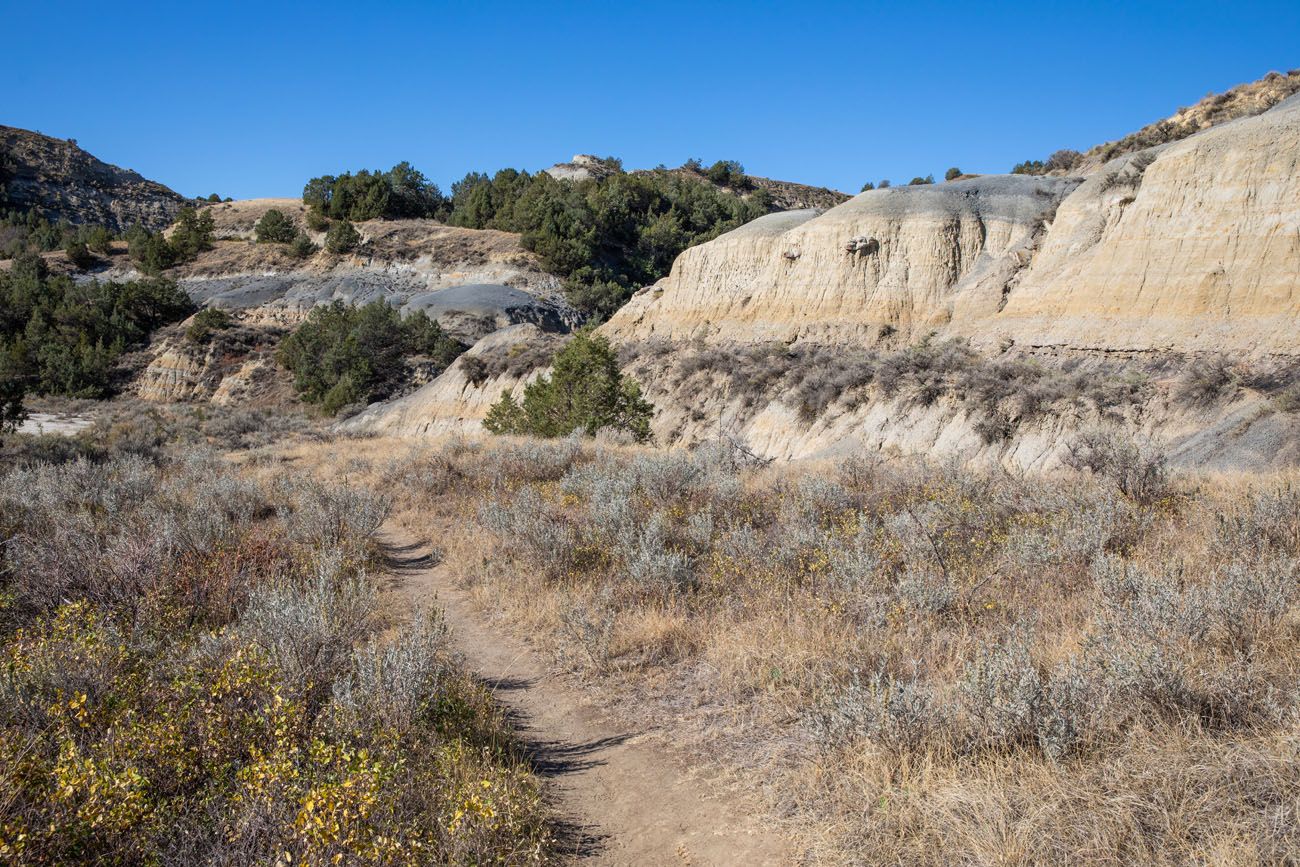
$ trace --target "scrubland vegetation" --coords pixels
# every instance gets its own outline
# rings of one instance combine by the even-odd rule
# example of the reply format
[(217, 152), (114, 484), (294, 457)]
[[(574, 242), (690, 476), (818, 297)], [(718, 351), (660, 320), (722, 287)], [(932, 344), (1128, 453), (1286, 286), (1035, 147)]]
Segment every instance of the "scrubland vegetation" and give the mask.
[(307, 223), (314, 231), (329, 230), (325, 249), (340, 254), (355, 249), (361, 240), (351, 222), (382, 218), (425, 217), (473, 229), (493, 229), (521, 233), (523, 246), (539, 255), (545, 268), (565, 280), (568, 299), (585, 312), (604, 317), (615, 311), (637, 289), (667, 274), (675, 257), (684, 250), (771, 211), (770, 195), (753, 188), (740, 163), (722, 160), (707, 168), (697, 163), (677, 172), (624, 173), (618, 160), (606, 159), (610, 174), (581, 181), (559, 180), (548, 174), (504, 169), (491, 176), (474, 172), (454, 184), (449, 198), (406, 162), (387, 172), (363, 172), (313, 178), (304, 186), (303, 201), (309, 208)]
[(638, 443), (651, 439), (650, 422), (655, 408), (642, 398), (639, 383), (620, 372), (617, 355), (607, 338), (584, 329), (576, 334), (550, 361), (552, 370), (524, 386), (522, 401), (516, 401), (512, 393), (506, 393), (492, 406), (483, 422), (485, 428), (495, 434), (527, 434), (549, 438), (577, 433), (592, 436), (601, 431), (628, 436)]
[(295, 387), (304, 400), (332, 415), (349, 405), (377, 400), (391, 395), (403, 382), (409, 358), (425, 357), (441, 372), (468, 347), (446, 334), (437, 323), (420, 310), (404, 316), (382, 300), (355, 308), (336, 300), (333, 304), (314, 307), (308, 318), (281, 344), (276, 358), (293, 374)]
[(722, 767), (741, 767), (817, 863), (1282, 863), (1300, 853), (1298, 732), (1300, 479), (1169, 479), (1158, 456), (1143, 458), (1112, 433), (1098, 429), (1076, 443), (1078, 471), (1024, 479), (946, 465), (855, 457), (834, 465), (764, 466), (723, 447), (668, 453), (617, 449), (579, 441), (460, 443), (350, 462), (353, 472), (394, 493), (400, 519), (414, 527), (445, 526), (449, 561), (486, 606), (506, 611), (520, 631), (541, 637), (559, 662), (629, 714), (662, 727), (666, 737)]
[(75, 226), (65, 221), (51, 222), (38, 211), (29, 209), (24, 211), (9, 210), (0, 215), (0, 259), (12, 259), (27, 253), (47, 252), (60, 249), (70, 250), (75, 247), (79, 252), (83, 249), (88, 253), (107, 253), (115, 236), (108, 228), (96, 225)]
[(99, 398), (115, 391), (114, 368), (126, 351), (141, 346), (157, 327), (180, 320), (192, 311), (191, 301), (172, 282), (156, 278), (130, 282), (76, 282), (67, 276), (50, 274), (43, 260), (35, 254), (22, 254), (7, 271), (0, 272), (0, 391), (8, 408), (0, 412), (0, 421), (8, 421), (17, 416), (22, 398), (27, 393)]
[(386, 498), (363, 488), (315, 481), (284, 467), (237, 467), (191, 443), (180, 456), (165, 445), (136, 450), (127, 436), (115, 448), (77, 458), (29, 437), (11, 441), (0, 481), (0, 697), (0, 862), (32, 864), (358, 864), (533, 863), (547, 856), (549, 836), (539, 790), (487, 693), (457, 668), (435, 609), (397, 623), (384, 613), (378, 579), (383, 569), (372, 536), (389, 510)]

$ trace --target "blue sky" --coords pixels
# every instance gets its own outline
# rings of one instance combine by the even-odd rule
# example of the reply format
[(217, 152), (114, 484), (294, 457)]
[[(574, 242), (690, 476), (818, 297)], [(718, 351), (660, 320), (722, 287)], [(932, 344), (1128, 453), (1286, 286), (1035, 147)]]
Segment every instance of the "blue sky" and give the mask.
[(466, 172), (512, 166), (536, 170), (580, 151), (621, 156), (627, 168), (679, 164), (690, 157), (740, 160), (751, 173), (856, 191), (865, 179), (902, 181), (956, 165), (968, 171), (995, 172), (1062, 147), (1082, 148), (1131, 131), (1207, 94), (1276, 70), (1300, 67), (1300, 2), (998, 3), (608, 3), (262, 2), (133, 4), (2, 1), (5, 36), (0, 71), (6, 83), (0, 122), (72, 139), (102, 159), (137, 170), (188, 195), (297, 196), (308, 176), (410, 161), (445, 188)]

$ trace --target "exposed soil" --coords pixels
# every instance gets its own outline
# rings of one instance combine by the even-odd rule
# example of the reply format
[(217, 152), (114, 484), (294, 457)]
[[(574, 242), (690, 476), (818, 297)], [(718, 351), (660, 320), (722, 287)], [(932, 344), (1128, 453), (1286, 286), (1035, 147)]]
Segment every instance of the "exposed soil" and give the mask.
[(395, 575), (391, 591), (395, 607), (407, 609), (435, 604), (444, 611), (454, 647), (511, 716), (536, 772), (546, 781), (561, 821), (561, 841), (576, 863), (597, 865), (779, 865), (795, 861), (786, 842), (762, 825), (762, 818), (747, 800), (719, 790), (684, 764), (683, 759), (648, 741), (648, 732), (618, 722), (596, 708), (582, 692), (555, 673), (528, 643), (479, 611), (448, 565), (440, 563), (430, 545), (391, 525), (379, 535)]

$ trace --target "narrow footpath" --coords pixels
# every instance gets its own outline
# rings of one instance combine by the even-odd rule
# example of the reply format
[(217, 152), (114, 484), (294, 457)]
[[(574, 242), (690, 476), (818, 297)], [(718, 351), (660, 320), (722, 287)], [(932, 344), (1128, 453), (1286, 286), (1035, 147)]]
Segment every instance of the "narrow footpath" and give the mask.
[(437, 563), (428, 544), (389, 526), (378, 537), (389, 559), (395, 580), (392, 592), (410, 608), (435, 604), (444, 611), (452, 644), (509, 714), (535, 768), (549, 789), (560, 816), (559, 836), (575, 862), (584, 865), (687, 865), (695, 867), (734, 865), (783, 865), (793, 863), (784, 840), (768, 830), (750, 805), (715, 792), (683, 771), (680, 759), (611, 721), (578, 690), (552, 675), (543, 659), (522, 640), (489, 625), (445, 565)]

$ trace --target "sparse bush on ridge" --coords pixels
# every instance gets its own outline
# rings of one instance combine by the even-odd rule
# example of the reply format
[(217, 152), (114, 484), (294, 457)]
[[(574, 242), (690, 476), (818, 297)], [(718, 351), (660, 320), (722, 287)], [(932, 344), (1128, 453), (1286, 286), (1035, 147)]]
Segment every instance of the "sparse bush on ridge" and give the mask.
[(293, 241), (298, 231), (292, 220), (287, 217), (283, 212), (277, 209), (269, 209), (256, 223), (254, 229), (256, 240), (260, 243), (288, 243)]
[(325, 248), (328, 252), (338, 255), (352, 252), (361, 243), (361, 237), (351, 222), (347, 220), (338, 220), (330, 223), (325, 240)]

